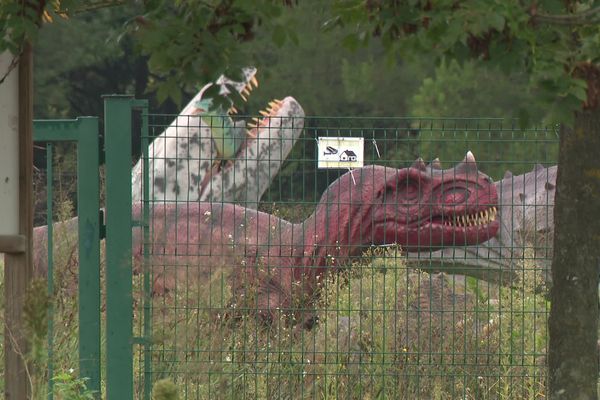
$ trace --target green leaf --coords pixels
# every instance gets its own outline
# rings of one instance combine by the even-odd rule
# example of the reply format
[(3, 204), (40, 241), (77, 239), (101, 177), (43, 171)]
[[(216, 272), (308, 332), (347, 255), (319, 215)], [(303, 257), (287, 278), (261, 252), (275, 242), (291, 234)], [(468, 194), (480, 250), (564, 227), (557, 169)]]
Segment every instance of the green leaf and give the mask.
[(587, 101), (587, 89), (579, 86), (572, 86), (570, 92), (575, 97), (583, 102)]
[(359, 48), (360, 42), (356, 34), (349, 34), (344, 37), (342, 41), (342, 45), (351, 51), (355, 51)]
[(504, 30), (505, 22), (505, 18), (500, 14), (496, 13), (489, 15), (489, 25), (493, 28), (501, 32)]
[(279, 47), (281, 47), (285, 44), (286, 38), (286, 32), (285, 28), (281, 25), (280, 26), (279, 24), (274, 26), (272, 35), (272, 39), (275, 44)]

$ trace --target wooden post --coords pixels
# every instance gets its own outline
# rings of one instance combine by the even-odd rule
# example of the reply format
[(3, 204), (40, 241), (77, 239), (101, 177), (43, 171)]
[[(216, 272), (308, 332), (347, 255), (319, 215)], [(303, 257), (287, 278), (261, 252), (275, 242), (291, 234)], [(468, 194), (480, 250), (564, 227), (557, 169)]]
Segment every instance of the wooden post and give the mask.
[(18, 98), (19, 154), (19, 233), (25, 242), (24, 251), (5, 254), (5, 357), (5, 400), (12, 400), (30, 399), (31, 395), (30, 379), (25, 358), (29, 350), (27, 338), (23, 328), (23, 307), (26, 290), (30, 283), (33, 275), (32, 250), (33, 214), (32, 178), (33, 160), (33, 65), (31, 44), (26, 43), (20, 58), (18, 70)]

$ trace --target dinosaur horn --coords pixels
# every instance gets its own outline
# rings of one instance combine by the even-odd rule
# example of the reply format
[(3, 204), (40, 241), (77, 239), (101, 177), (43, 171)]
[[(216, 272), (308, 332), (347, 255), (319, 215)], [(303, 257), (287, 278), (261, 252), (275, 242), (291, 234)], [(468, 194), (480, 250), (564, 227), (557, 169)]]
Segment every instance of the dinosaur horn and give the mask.
[(436, 158), (430, 163), (429, 167), (434, 170), (441, 170), (442, 168), (441, 163), (439, 159), (440, 158)]
[(470, 163), (476, 163), (476, 162), (475, 158), (473, 154), (470, 150), (468, 151), (467, 152), (465, 158), (464, 157), (463, 162)]
[(476, 173), (477, 171), (477, 167), (475, 158), (472, 152), (468, 151), (465, 156), (463, 160), (454, 168), (458, 172), (466, 172), (471, 171)]
[(416, 159), (411, 166), (413, 168), (420, 169), (418, 170), (424, 171), (427, 169), (426, 165), (424, 161), (421, 157), (420, 157)]

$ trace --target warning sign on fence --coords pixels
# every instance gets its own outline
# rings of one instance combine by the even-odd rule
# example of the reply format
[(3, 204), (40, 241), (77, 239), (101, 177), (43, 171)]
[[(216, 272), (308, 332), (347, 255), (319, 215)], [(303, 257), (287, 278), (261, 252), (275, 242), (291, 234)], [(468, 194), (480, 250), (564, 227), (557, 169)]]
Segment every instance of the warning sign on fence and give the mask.
[(318, 168), (358, 168), (363, 166), (364, 162), (364, 138), (348, 137), (318, 137)]

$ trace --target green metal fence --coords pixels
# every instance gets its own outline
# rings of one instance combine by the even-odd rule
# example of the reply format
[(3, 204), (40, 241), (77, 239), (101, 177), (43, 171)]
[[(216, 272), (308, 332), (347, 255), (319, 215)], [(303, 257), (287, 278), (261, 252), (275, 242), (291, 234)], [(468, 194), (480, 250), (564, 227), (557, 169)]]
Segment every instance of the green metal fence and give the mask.
[[(294, 129), (304, 124), (304, 130), (259, 202), (238, 192), (253, 192), (242, 183), (234, 189), (237, 207), (229, 204), (225, 181), (251, 172), (252, 153), (241, 151), (236, 161), (214, 161), (214, 149), (200, 146), (197, 152), (189, 152), (191, 145), (202, 141), (204, 121), (196, 117), (144, 114), (142, 140), (143, 178), (141, 182), (142, 201), (134, 202), (134, 217), (144, 221), (141, 233), (134, 234), (133, 327), (139, 346), (135, 348), (135, 397), (149, 398), (152, 385), (163, 378), (174, 382), (182, 398), (511, 398), (541, 398), (545, 397), (548, 303), (545, 296), (552, 241), (553, 168), (558, 147), (556, 128), (521, 129), (515, 121), (498, 119), (339, 118), (306, 117), (286, 124), (273, 117), (261, 129)], [(503, 240), (491, 240), (481, 247), (456, 244), (440, 251), (394, 246), (391, 238), (382, 246), (368, 246), (373, 220), (359, 220), (367, 208), (346, 192), (374, 191), (367, 198), (370, 208), (383, 202), (375, 192), (377, 181), (395, 176), (397, 170), (411, 166), (419, 156), (428, 162), (439, 157), (445, 170), (459, 163), (470, 149), (476, 155), (478, 168), (498, 183), (497, 215)], [(347, 169), (317, 169), (317, 138), (338, 136), (364, 138), (365, 163), (389, 167), (382, 176), (370, 169), (354, 169), (349, 178)], [(300, 225), (313, 213), (327, 187), (340, 191), (329, 201), (327, 218)], [(448, 199), (459, 199), (468, 187), (451, 183), (456, 171), (448, 170), (442, 191)], [(146, 146), (152, 141), (188, 150), (176, 156)], [(382, 186), (384, 193), (410, 189), (406, 175), (391, 186)], [(345, 241), (352, 230), (361, 232), (361, 247)], [(436, 233), (425, 226), (426, 235), (418, 241), (434, 240)], [(426, 210), (436, 207), (429, 198), (418, 205)], [(212, 175), (208, 178), (192, 168), (206, 169)], [(476, 223), (468, 220), (456, 223), (465, 227)], [(317, 236), (329, 236), (328, 242), (318, 242)], [(345, 186), (330, 186), (340, 178)], [(334, 273), (319, 275), (322, 268)], [(435, 175), (428, 168), (421, 173)]]
[[(79, 315), (79, 376), (90, 378), (87, 386), (110, 399), (148, 398), (172, 384), (182, 398), (442, 398), (545, 398), (548, 306), (546, 294), (552, 239), (553, 190), (558, 141), (556, 128), (523, 129), (510, 119), (332, 118), (283, 115), (258, 116), (260, 124), (234, 159), (217, 159), (212, 126), (197, 115), (159, 115), (149, 113), (147, 103), (124, 95), (105, 97), (105, 202), (106, 208), (105, 285), (101, 286), (98, 169), (98, 135), (96, 119), (36, 123), (36, 141), (78, 141)], [(364, 164), (378, 167), (318, 169), (319, 139), (336, 137), (364, 139)], [(52, 145), (48, 143), (48, 221), (52, 220)], [(141, 131), (141, 149), (131, 149), (131, 135), (134, 126)], [(58, 228), (50, 224), (46, 234), (50, 251)], [(478, 171), (489, 176), (476, 175), (468, 150), (475, 154)], [(48, 252), (48, 271), (51, 278), (54, 252)], [(131, 174), (135, 150), (142, 154)], [(50, 351), (63, 351), (50, 341)], [(49, 377), (54, 376), (51, 353)], [(469, 199), (469, 212), (460, 206)], [(408, 219), (417, 209), (418, 219)]]

